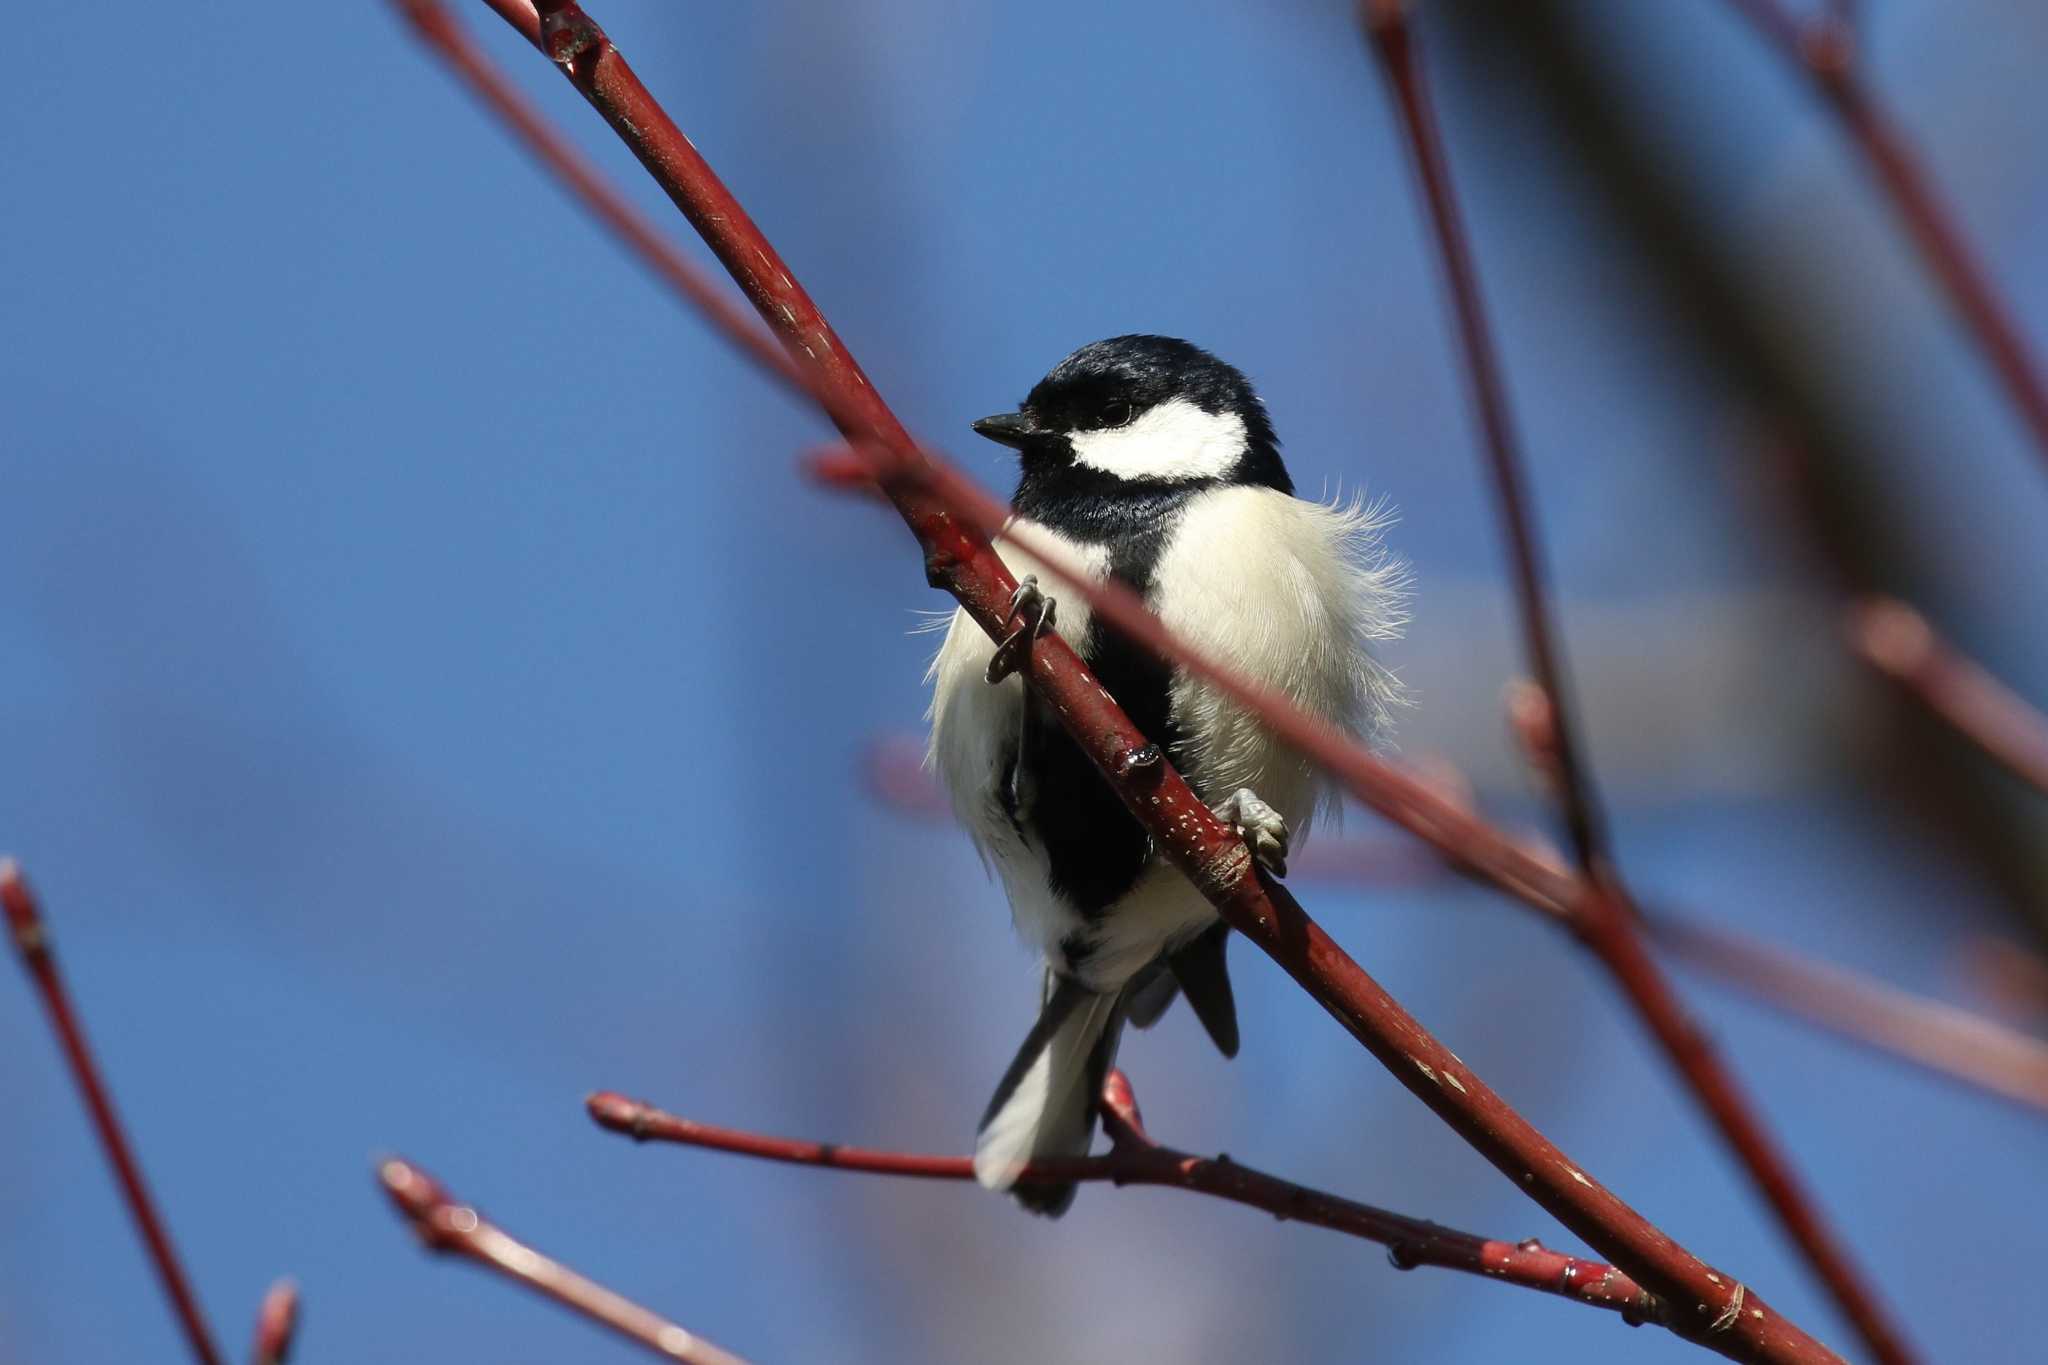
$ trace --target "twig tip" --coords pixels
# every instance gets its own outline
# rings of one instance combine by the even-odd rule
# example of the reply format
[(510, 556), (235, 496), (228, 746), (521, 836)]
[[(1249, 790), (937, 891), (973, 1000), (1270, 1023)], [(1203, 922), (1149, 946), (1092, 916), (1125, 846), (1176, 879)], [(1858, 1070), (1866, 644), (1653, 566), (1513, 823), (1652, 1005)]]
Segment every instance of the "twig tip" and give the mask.
[(265, 1295), (259, 1308), (254, 1341), (251, 1352), (252, 1365), (283, 1365), (290, 1353), (296, 1333), (300, 1312), (300, 1290), (296, 1282), (288, 1276), (275, 1281)]

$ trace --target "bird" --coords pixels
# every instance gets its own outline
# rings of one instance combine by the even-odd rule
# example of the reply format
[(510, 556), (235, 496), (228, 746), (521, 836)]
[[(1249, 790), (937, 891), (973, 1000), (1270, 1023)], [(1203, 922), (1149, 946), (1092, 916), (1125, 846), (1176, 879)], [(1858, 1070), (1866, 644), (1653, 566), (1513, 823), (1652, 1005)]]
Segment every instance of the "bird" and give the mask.
[(1265, 405), (1241, 371), (1184, 339), (1135, 333), (1094, 342), (1070, 353), (1033, 386), (1018, 409), (972, 422), (973, 431), (1016, 452), (1019, 471), (1010, 517), (993, 548), (1019, 581), (1003, 647), (959, 609), (930, 667), (929, 757), (959, 820), (1004, 887), (1018, 934), (1041, 955), (1040, 1013), (980, 1119), (972, 1165), (977, 1180), (1036, 1213), (1057, 1218), (1074, 1200), (1074, 1185), (1017, 1179), (1031, 1161), (1088, 1154), (1100, 1095), (1126, 1023), (1149, 1028), (1182, 993), (1222, 1055), (1235, 1056), (1240, 1038), (1226, 962), (1227, 925), (1155, 842), (1015, 669), (1017, 641), (1053, 629), (1080, 655), (1125, 713), (1274, 876), (1318, 811), (1335, 811), (1335, 790), (1302, 755), (1278, 742), (1240, 704), (1091, 616), (1084, 599), (1061, 604), (1040, 586), (1053, 576), (1012, 535), (1054, 545), (1083, 574), (1133, 589), (1173, 633), (1205, 655), (1368, 742), (1381, 742), (1403, 690), (1369, 647), (1399, 634), (1406, 572), (1382, 547), (1383, 514), (1359, 501), (1326, 504), (1297, 497)]

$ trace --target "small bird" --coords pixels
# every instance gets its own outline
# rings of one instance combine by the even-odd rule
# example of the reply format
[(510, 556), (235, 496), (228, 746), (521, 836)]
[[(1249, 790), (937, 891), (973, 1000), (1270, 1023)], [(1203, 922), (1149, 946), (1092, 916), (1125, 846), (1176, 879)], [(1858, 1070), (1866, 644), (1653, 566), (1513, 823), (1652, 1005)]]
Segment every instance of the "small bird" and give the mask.
[[(930, 758), (981, 855), (1001, 876), (1019, 933), (1043, 954), (1042, 1011), (981, 1118), (974, 1160), (976, 1179), (1037, 1213), (1058, 1217), (1074, 1199), (1073, 1185), (1017, 1184), (1018, 1171), (1035, 1158), (1086, 1155), (1094, 1136), (1096, 1104), (1126, 1021), (1147, 1028), (1182, 993), (1220, 1051), (1234, 1057), (1240, 1042), (1225, 958), (1227, 926), (1190, 882), (1157, 851), (1148, 833), (1014, 670), (1015, 641), (1052, 628), (1078, 652), (1126, 713), (1274, 875), (1283, 874), (1290, 841), (1335, 795), (1314, 768), (1213, 687), (1152, 656), (1076, 602), (1056, 608), (1038, 584), (1045, 568), (1005, 537), (994, 547), (1022, 584), (1012, 604), (1012, 643), (1001, 649), (961, 610), (933, 663)], [(1321, 719), (1370, 739), (1381, 735), (1400, 687), (1366, 648), (1398, 631), (1402, 574), (1378, 546), (1379, 520), (1359, 505), (1329, 506), (1296, 498), (1264, 405), (1241, 372), (1185, 340), (1130, 334), (1093, 343), (1070, 354), (1034, 386), (1019, 410), (973, 422), (975, 432), (1017, 451), (1022, 466), (1010, 522), (1058, 546), (1090, 575), (1128, 585), (1181, 640), (1246, 677), (1279, 690)]]

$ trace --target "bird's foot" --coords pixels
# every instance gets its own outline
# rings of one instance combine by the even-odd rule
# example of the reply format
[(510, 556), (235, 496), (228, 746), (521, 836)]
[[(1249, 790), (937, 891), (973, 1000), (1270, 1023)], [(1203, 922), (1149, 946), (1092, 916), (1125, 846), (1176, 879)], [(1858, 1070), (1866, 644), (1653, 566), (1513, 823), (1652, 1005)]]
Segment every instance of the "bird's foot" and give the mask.
[(1031, 643), (1053, 627), (1056, 608), (1056, 600), (1042, 592), (1035, 576), (1026, 574), (1011, 597), (1010, 618), (1016, 624), (996, 647), (985, 672), (986, 681), (992, 684), (1001, 682), (1022, 667)]
[(1281, 814), (1262, 800), (1250, 788), (1241, 788), (1213, 808), (1217, 817), (1237, 831), (1260, 864), (1276, 877), (1284, 877), (1291, 838), (1289, 826)]

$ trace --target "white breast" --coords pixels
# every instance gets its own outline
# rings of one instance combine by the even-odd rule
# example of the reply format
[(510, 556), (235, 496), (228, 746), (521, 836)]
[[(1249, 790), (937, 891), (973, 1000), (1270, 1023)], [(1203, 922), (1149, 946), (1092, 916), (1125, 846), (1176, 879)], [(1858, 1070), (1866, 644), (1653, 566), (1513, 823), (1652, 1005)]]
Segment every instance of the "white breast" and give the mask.
[[(1367, 652), (1368, 645), (1397, 633), (1402, 573), (1379, 549), (1376, 520), (1363, 508), (1312, 504), (1269, 489), (1232, 486), (1201, 493), (1185, 507), (1154, 572), (1150, 602), (1169, 628), (1202, 652), (1285, 694), (1330, 723), (1370, 738), (1381, 734), (1400, 686)], [(1024, 684), (1015, 676), (991, 687), (982, 677), (994, 645), (964, 612), (957, 612), (930, 674), (934, 687), (930, 760), (950, 793), (957, 816), (1002, 878), (1020, 934), (1058, 963), (1060, 941), (1082, 925), (1078, 915), (1051, 892), (1041, 854), (1022, 841), (1003, 810), (1000, 789), (1004, 756), (1017, 733)], [(1301, 839), (1329, 787), (1301, 756), (1276, 744), (1235, 704), (1200, 682), (1179, 678), (1173, 687), (1172, 715), (1185, 741), (1178, 764), (1205, 799), (1216, 802), (1247, 785), (1282, 812)], [(1088, 962), (1091, 986), (1110, 989), (1150, 962), (1162, 948), (1213, 921), (1213, 910), (1181, 875), (1163, 861), (1152, 866), (1092, 930), (1097, 950)], [(1086, 640), (1087, 605), (1012, 544), (998, 541), (997, 551), (1016, 574), (1037, 573), (1045, 590), (1059, 599), (1056, 627), (1073, 644)], [(1100, 580), (1107, 572), (1107, 550), (1071, 542), (1034, 525)]]
[[(1372, 643), (1394, 638), (1401, 623), (1403, 568), (1387, 558), (1378, 541), (1379, 522), (1360, 504), (1337, 506), (1312, 503), (1266, 488), (1228, 487), (1201, 494), (1188, 506), (1154, 572), (1153, 606), (1169, 629), (1213, 659), (1286, 694), (1306, 711), (1369, 740), (1381, 737), (1401, 693), (1397, 680), (1368, 653)], [(1205, 683), (1184, 678), (1175, 683), (1171, 714), (1185, 739), (1180, 761), (1207, 800), (1219, 801), (1240, 787), (1250, 787), (1286, 817), (1300, 840), (1330, 787), (1300, 755), (1277, 744), (1236, 704)]]

